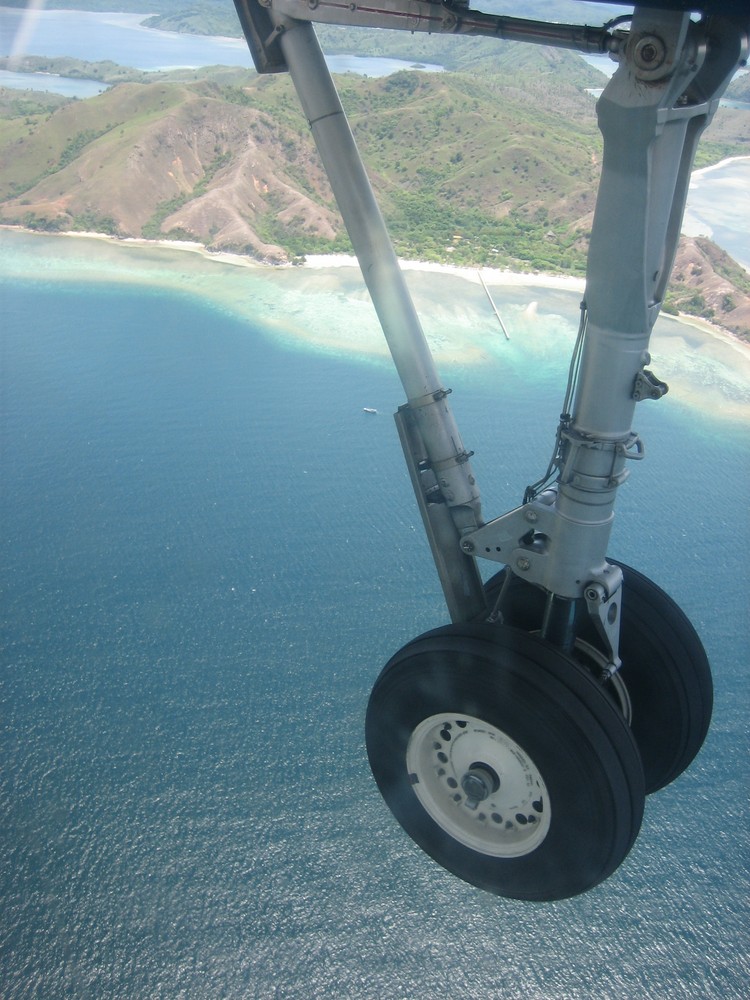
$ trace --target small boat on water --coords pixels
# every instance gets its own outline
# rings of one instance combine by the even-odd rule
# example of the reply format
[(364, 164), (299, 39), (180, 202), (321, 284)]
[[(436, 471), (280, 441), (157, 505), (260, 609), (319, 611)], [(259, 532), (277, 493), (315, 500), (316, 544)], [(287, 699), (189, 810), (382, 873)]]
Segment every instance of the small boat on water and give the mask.
[(374, 408), (368, 407), (363, 407), (363, 412), (369, 414), (377, 414), (378, 410)]

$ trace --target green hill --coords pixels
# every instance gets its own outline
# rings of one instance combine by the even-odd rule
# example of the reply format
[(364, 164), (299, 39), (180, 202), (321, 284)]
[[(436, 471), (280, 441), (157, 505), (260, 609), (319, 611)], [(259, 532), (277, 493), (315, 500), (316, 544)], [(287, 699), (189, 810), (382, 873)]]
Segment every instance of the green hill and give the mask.
[[(107, 64), (90, 65), (57, 60), (30, 60), (28, 67), (117, 82), (102, 95), (81, 102), (33, 92), (0, 91), (0, 222), (53, 231), (88, 230), (122, 236), (196, 240), (213, 249), (245, 253), (276, 263), (307, 253), (348, 252), (351, 248), (288, 76), (259, 77), (252, 72), (225, 68), (148, 75)], [(575, 55), (531, 48), (512, 73), (490, 74), (401, 72), (385, 78), (338, 77), (339, 90), (400, 256), (407, 258), (582, 274), (600, 166), (601, 146), (592, 97), (581, 87)], [(679, 302), (732, 326), (748, 296), (734, 285), (719, 293), (692, 295), (692, 276), (700, 270), (703, 279), (719, 261), (707, 259), (699, 266), (692, 261)], [(713, 140), (703, 144), (704, 156), (714, 160), (747, 149), (746, 113), (718, 115)], [(730, 272), (723, 264), (722, 283)]]
[[(122, 82), (94, 99), (69, 102), (53, 110), (28, 108), (20, 117), (17, 93), (0, 104), (0, 219), (50, 229), (91, 228), (94, 223), (125, 236), (188, 236), (212, 247), (277, 259), (290, 254), (346, 248), (346, 237), (289, 80), (232, 70), (189, 82)], [(339, 78), (340, 91), (401, 254), (467, 262), (520, 263), (527, 267), (582, 268), (584, 247), (580, 237), (593, 204), (600, 145), (591, 98), (570, 86), (558, 87), (558, 98), (575, 105), (580, 124), (574, 128), (560, 114), (539, 109), (539, 91), (457, 74), (400, 73), (383, 79)]]

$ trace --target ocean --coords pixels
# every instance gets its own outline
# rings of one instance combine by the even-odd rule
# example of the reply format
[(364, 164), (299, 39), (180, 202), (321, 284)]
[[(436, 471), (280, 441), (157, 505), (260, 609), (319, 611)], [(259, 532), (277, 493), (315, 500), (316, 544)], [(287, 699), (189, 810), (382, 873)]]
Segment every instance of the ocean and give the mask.
[[(637, 423), (648, 452), (621, 493), (611, 553), (655, 578), (693, 618), (712, 660), (716, 690), (713, 726), (701, 755), (675, 784), (648, 798), (641, 837), (611, 879), (580, 898), (545, 905), (503, 901), (464, 884), (434, 865), (401, 831), (374, 788), (364, 752), (363, 717), (369, 691), (385, 661), (406, 641), (447, 619), (390, 415), (404, 399), (392, 366), (367, 340), (375, 326), (356, 271), (241, 268), (182, 251), (0, 232), (2, 467), (0, 867), (0, 996), (10, 998), (436, 998), (742, 997), (748, 991), (748, 566), (748, 414), (750, 387), (741, 350), (694, 327), (660, 320), (655, 371), (676, 388), (664, 401), (638, 404)], [(512, 341), (501, 338), (478, 286), (449, 275), (412, 274), (413, 286), (483, 492), (486, 516), (512, 507), (549, 459), (577, 317), (576, 293), (521, 287), (494, 289)]]

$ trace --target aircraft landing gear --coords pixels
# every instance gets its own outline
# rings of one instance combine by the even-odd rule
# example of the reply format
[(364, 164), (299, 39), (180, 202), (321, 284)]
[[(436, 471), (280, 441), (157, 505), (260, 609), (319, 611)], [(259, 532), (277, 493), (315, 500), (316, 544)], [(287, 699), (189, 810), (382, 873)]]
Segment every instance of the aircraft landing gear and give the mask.
[[(408, 400), (396, 414), (398, 433), (452, 624), (415, 639), (392, 658), (375, 684), (367, 711), (366, 739), (371, 768), (386, 802), (409, 835), (431, 856), (458, 877), (496, 894), (526, 900), (556, 900), (584, 892), (610, 875), (625, 858), (640, 828), (645, 795), (672, 781), (688, 766), (703, 742), (711, 714), (712, 686), (706, 655), (692, 625), (667, 595), (637, 571), (606, 560), (617, 492), (628, 476), (627, 466), (646, 452), (632, 425), (637, 403), (662, 398), (668, 387), (650, 371), (649, 344), (674, 259), (695, 151), (725, 88), (750, 51), (750, 22), (735, 0), (697, 0), (704, 17), (694, 21), (682, 2), (641, 5), (597, 30), (484, 14), (457, 0), (390, 0), (387, 8), (309, 3), (304, 0), (235, 0), (258, 72), (290, 71)], [(315, 21), (388, 28), (478, 34), (608, 53), (620, 64), (596, 104), (604, 145), (601, 178), (590, 238), (585, 297), (553, 454), (546, 475), (526, 491), (522, 505), (487, 522), (482, 514), (480, 491), (422, 329), (344, 113), (311, 25)], [(479, 557), (509, 567), (484, 586), (476, 563)]]
[(510, 898), (541, 901), (563, 899), (586, 891), (608, 877), (626, 857), (640, 829), (645, 797), (643, 774), (637, 746), (619, 710), (584, 669), (546, 642), (523, 631), (496, 625), (450, 625), (419, 637), (401, 649), (384, 668), (372, 692), (366, 716), (366, 742), (371, 767), (383, 798), (406, 831), (426, 853), (460, 878), (487, 891)]
[[(674, 780), (687, 768), (702, 746), (710, 723), (713, 699), (713, 687), (709, 663), (701, 641), (693, 625), (671, 597), (649, 579), (629, 566), (609, 560), (623, 571), (620, 637), (621, 669), (601, 684), (626, 715), (642, 759), (647, 793), (655, 792)], [(541, 629), (547, 596), (540, 590), (506, 570), (495, 575), (486, 585), (488, 601), (506, 624), (532, 633)], [(578, 639), (571, 654), (596, 677), (601, 661), (596, 655), (601, 644), (585, 611), (579, 618)]]

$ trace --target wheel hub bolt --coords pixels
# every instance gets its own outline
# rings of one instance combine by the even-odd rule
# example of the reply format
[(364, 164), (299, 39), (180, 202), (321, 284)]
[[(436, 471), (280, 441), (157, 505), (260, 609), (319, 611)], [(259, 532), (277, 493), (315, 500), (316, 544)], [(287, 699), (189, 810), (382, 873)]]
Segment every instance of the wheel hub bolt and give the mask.
[(474, 809), (479, 802), (488, 798), (499, 786), (499, 780), (495, 774), (482, 767), (474, 765), (463, 776), (461, 780), (461, 786), (467, 797), (467, 805)]

